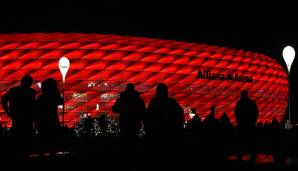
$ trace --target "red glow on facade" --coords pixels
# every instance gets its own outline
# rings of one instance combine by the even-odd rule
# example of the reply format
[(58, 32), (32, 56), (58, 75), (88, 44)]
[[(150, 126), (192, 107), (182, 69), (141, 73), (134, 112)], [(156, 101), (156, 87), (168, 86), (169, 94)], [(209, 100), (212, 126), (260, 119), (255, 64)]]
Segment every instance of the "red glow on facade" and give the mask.
[[(154, 94), (156, 85), (162, 81), (169, 86), (170, 95), (182, 105), (187, 113), (189, 108), (195, 108), (200, 117), (205, 117), (209, 112), (211, 106), (216, 105), (217, 117), (225, 111), (229, 116), (234, 121), (234, 107), (241, 90), (247, 89), (251, 97), (257, 101), (260, 113), (259, 121), (270, 120), (274, 118), (281, 120), (286, 110), (288, 95), (288, 85), (287, 74), (277, 62), (265, 55), (253, 52), (208, 45), (137, 37), (110, 35), (71, 33), (67, 34), (59, 33), (34, 33), (32, 34), (0, 34), (0, 96), (11, 87), (18, 85), (21, 78), (26, 74), (30, 74), (35, 80), (34, 87), (39, 91), (37, 84), (46, 78), (51, 77), (59, 81), (59, 85), (62, 86), (62, 80), (58, 65), (59, 58), (65, 56), (70, 60), (71, 66), (66, 77), (65, 91), (66, 109), (65, 121), (71, 128), (78, 120), (80, 112), (86, 112), (95, 117), (102, 112), (109, 112), (113, 103), (128, 82), (136, 83), (136, 90), (141, 91), (143, 99), (148, 103)], [(253, 82), (247, 82), (197, 78), (198, 70), (209, 70), (213, 73), (235, 73), (253, 78)], [(8, 119), (1, 108), (1, 121), (7, 123)]]

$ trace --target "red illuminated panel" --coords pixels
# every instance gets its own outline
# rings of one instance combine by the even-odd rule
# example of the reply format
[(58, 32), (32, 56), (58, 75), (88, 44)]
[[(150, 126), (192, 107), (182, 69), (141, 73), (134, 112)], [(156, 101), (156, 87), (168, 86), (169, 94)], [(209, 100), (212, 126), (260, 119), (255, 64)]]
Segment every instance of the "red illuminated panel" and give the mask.
[[(156, 85), (162, 81), (169, 86), (170, 95), (176, 99), (184, 108), (186, 116), (190, 108), (195, 108), (198, 114), (204, 118), (209, 112), (211, 106), (216, 104), (216, 116), (220, 116), (223, 112), (227, 112), (230, 118), (234, 121), (234, 107), (242, 89), (247, 89), (251, 97), (256, 100), (260, 111), (259, 121), (270, 120), (274, 118), (281, 120), (287, 107), (288, 87), (287, 74), (277, 62), (267, 56), (253, 52), (208, 45), (156, 39), (151, 39), (140, 37), (95, 34), (65, 33), (34, 33), (32, 34), (0, 34), (0, 96), (11, 87), (18, 85), (24, 74), (30, 74), (36, 79), (33, 86), (37, 91), (41, 91), (36, 84), (49, 77), (56, 79), (61, 87), (61, 77), (58, 67), (58, 60), (63, 56), (70, 58), (71, 66), (66, 78), (65, 93), (66, 108), (65, 121), (71, 128), (77, 122), (80, 112), (87, 112), (96, 117), (103, 111), (111, 113), (111, 106), (120, 93), (128, 82), (135, 83), (137, 90), (141, 92), (143, 97), (147, 104), (154, 95)], [(235, 73), (253, 78), (253, 82), (220, 80), (221, 79), (202, 79), (197, 77), (199, 69), (203, 72), (207, 70), (220, 74)], [(1, 123), (10, 121), (1, 108)]]

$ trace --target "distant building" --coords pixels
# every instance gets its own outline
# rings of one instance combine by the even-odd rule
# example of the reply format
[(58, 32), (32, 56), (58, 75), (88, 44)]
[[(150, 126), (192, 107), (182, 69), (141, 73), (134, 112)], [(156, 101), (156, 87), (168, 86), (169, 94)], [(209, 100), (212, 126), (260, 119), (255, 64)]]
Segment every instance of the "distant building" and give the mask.
[[(134, 83), (137, 90), (141, 92), (147, 104), (154, 93), (157, 84), (164, 81), (169, 87), (170, 95), (176, 99), (184, 108), (186, 114), (190, 108), (195, 108), (197, 113), (203, 118), (208, 114), (211, 105), (216, 105), (216, 112), (220, 114), (226, 111), (233, 121), (233, 111), (241, 90), (247, 89), (251, 97), (257, 102), (260, 113), (260, 120), (270, 120), (274, 118), (281, 119), (286, 110), (288, 95), (288, 85), (287, 74), (276, 61), (265, 55), (253, 52), (209, 45), (138, 37), (95, 34), (65, 33), (43, 33), (21, 34), (0, 34), (0, 96), (11, 87), (17, 85), (24, 74), (29, 74), (34, 78), (36, 91), (40, 91), (40, 81), (50, 77), (58, 80), (61, 88), (61, 77), (58, 65), (60, 57), (65, 56), (70, 59), (71, 65), (66, 77), (65, 98), (65, 122), (71, 127), (79, 121), (80, 112), (90, 113), (93, 117), (104, 111), (109, 112), (113, 103), (128, 82)], [(7, 119), (1, 108), (2, 122)]]

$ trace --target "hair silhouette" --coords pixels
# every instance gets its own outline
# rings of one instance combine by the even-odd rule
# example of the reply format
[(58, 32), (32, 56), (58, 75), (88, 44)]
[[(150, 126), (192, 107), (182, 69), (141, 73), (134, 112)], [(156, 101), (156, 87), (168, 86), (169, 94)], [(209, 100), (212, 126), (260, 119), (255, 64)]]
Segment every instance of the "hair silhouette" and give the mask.
[(40, 136), (45, 137), (52, 137), (57, 136), (60, 126), (58, 115), (58, 106), (63, 104), (63, 100), (59, 93), (59, 90), (57, 82), (52, 78), (48, 78), (42, 82), (42, 93), (38, 96), (37, 101), (37, 107), (38, 111), (36, 117), (36, 125), (40, 134)]
[(31, 86), (33, 82), (33, 80), (31, 76), (30, 75), (26, 75), (22, 78), (21, 82), (21, 86), (27, 87), (31, 87)]

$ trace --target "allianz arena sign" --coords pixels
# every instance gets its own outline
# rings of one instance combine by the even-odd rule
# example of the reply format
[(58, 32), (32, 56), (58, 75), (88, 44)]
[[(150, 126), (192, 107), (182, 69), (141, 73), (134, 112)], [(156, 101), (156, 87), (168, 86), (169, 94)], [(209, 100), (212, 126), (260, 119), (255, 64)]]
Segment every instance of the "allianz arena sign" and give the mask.
[(225, 80), (231, 81), (248, 82), (253, 82), (253, 78), (252, 76), (238, 75), (238, 73), (214, 73), (209, 70), (205, 70), (205, 71), (198, 70), (198, 73), (197, 78), (200, 79), (218, 80), (226, 81)]
[[(203, 118), (208, 114), (211, 106), (216, 104), (216, 117), (220, 116), (223, 112), (227, 112), (229, 117), (234, 121), (234, 108), (241, 90), (247, 89), (251, 97), (257, 102), (260, 113), (259, 121), (270, 120), (274, 118), (281, 120), (286, 110), (288, 95), (288, 85), (287, 74), (281, 65), (268, 56), (254, 52), (210, 45), (137, 37), (97, 34), (65, 33), (44, 33), (18, 34), (0, 34), (0, 97), (11, 87), (18, 85), (22, 77), (26, 74), (30, 74), (35, 79), (33, 88), (40, 92), (40, 82), (45, 79), (51, 77), (57, 80), (62, 88), (62, 80), (58, 65), (59, 60), (63, 55), (70, 60), (71, 66), (66, 76), (65, 89), (65, 123), (73, 127), (78, 120), (81, 112), (86, 112), (95, 117), (104, 112), (111, 113), (111, 107), (115, 100), (124, 89), (127, 83), (135, 83), (137, 91), (141, 92), (146, 104), (154, 96), (156, 85), (162, 81), (169, 86), (169, 94), (183, 106), (186, 118), (190, 108), (195, 108), (198, 114)], [(2, 123), (10, 121), (0, 107)]]

